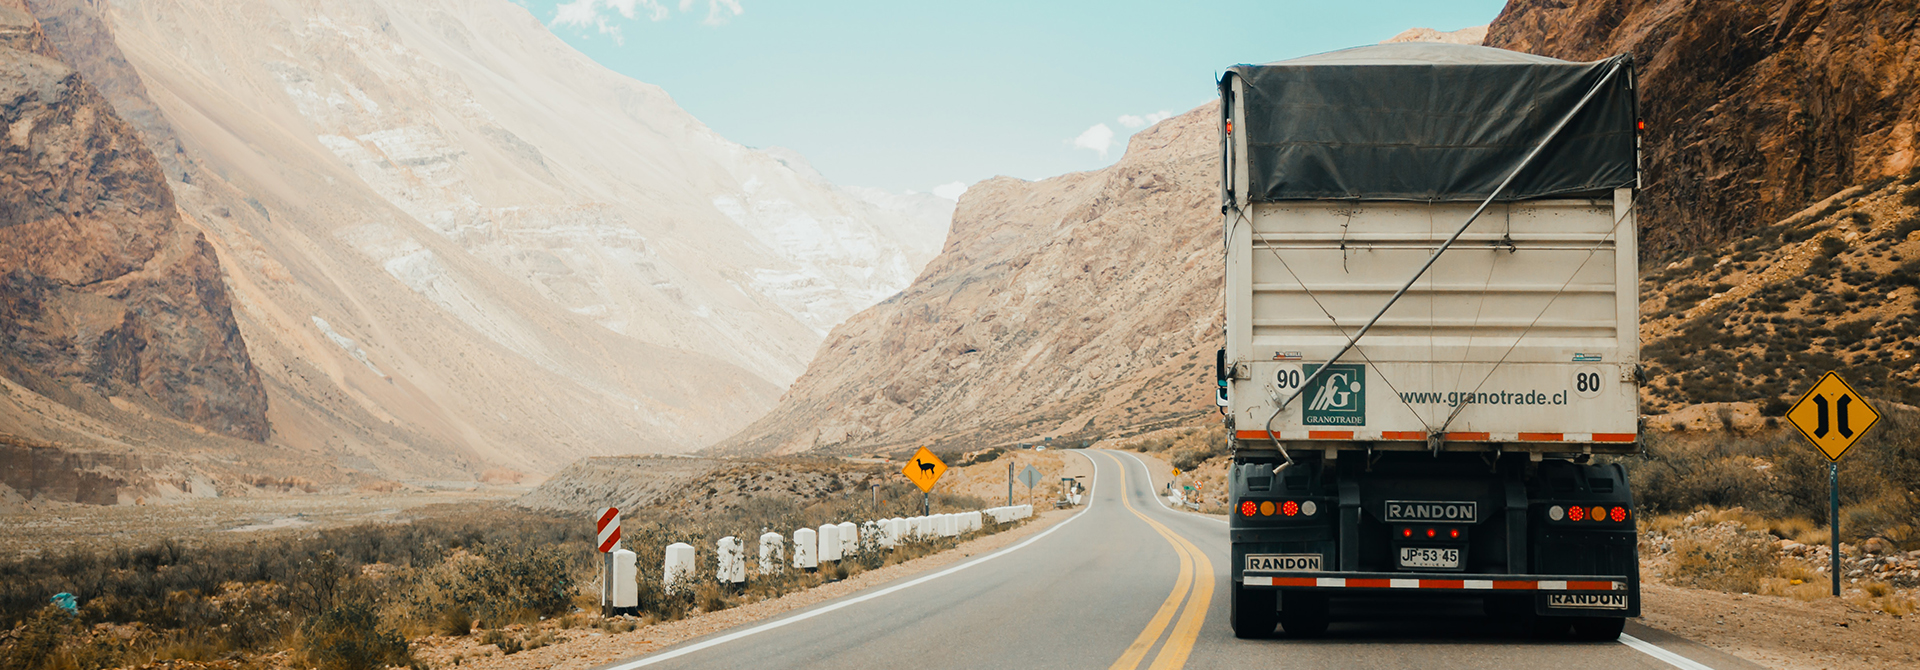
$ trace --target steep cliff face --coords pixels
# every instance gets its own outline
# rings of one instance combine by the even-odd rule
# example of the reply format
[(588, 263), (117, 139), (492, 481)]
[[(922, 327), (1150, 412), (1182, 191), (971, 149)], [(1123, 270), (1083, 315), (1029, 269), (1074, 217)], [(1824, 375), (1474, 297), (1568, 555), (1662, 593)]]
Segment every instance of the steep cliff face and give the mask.
[[(548, 473), (583, 455), (690, 450), (730, 434), (771, 405), (781, 388), (799, 374), (829, 327), (905, 286), (938, 249), (951, 203), (932, 197), (889, 196), (834, 186), (790, 152), (751, 149), (719, 138), (657, 88), (614, 74), (563, 44), (523, 8), (505, 1), (370, 0), (270, 2), (29, 0), (54, 43), (134, 127), (159, 160), (188, 223), (203, 230), (224, 267), (238, 322), (271, 400), (269, 445), (283, 460), (408, 479), (465, 480), (495, 468)], [(176, 442), (147, 439), (141, 446), (178, 451)], [(233, 455), (235, 445), (209, 445), (210, 451)]]
[(961, 199), (946, 248), (905, 292), (854, 317), (833, 331), (806, 374), (796, 382), (775, 411), (719, 446), (720, 451), (740, 453), (791, 452), (818, 448), (838, 452), (882, 451), (918, 444), (950, 445), (1087, 435), (1158, 420), (1190, 420), (1210, 408), (1209, 369), (1221, 329), (1218, 215), (1214, 158), (1218, 106), (1210, 104), (1136, 134), (1122, 160), (1109, 168), (1033, 182), (1001, 177), (972, 186)]
[(31, 421), (36, 399), (51, 400), (69, 411), (111, 422), (176, 422), (251, 441), (268, 437), (267, 396), (237, 327), (215, 252), (198, 232), (184, 226), (161, 168), (134, 131), (50, 43), (27, 8), (17, 0), (0, 0), (0, 124), (7, 129), (0, 147), (0, 371), (10, 391), (0, 403), (0, 432), (42, 439), (74, 438), (51, 423)]
[(1644, 134), (1643, 248), (1660, 258), (1739, 238), (1743, 232), (1778, 221), (1847, 187), (1914, 169), (1920, 142), (1920, 46), (1913, 3), (1902, 0), (1799, 0), (1775, 3), (1673, 0), (1629, 0), (1573, 3), (1556, 0), (1513, 0), (1490, 26), (1485, 45), (1573, 60), (1591, 60), (1626, 51), (1636, 56)]

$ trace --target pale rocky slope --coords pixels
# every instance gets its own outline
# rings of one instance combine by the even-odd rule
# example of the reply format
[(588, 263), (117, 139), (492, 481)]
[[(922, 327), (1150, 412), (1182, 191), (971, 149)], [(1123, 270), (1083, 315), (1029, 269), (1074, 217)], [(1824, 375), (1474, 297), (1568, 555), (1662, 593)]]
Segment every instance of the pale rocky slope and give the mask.
[[(790, 152), (759, 151), (724, 140), (680, 109), (660, 89), (611, 73), (565, 45), (523, 9), (504, 0), (277, 2), (31, 0), (54, 42), (132, 124), (157, 156), (189, 227), (204, 232), (221, 263), (238, 322), (267, 397), (265, 453), (284, 453), (332, 464), (323, 478), (360, 470), (398, 478), (469, 480), (493, 466), (548, 473), (582, 455), (689, 450), (724, 437), (767, 409), (812, 356), (827, 328), (907, 284), (945, 236), (942, 203), (932, 196), (885, 196), (830, 185)], [(239, 455), (246, 444), (134, 441), (143, 454), (192, 448)], [(46, 438), (89, 446), (83, 430)]]
[(1214, 159), (1218, 106), (1209, 104), (1136, 134), (1119, 162), (1108, 168), (1032, 182), (1002, 177), (975, 184), (962, 196), (946, 247), (907, 291), (857, 315), (831, 333), (818, 357), (773, 412), (715, 448), (722, 453), (787, 453), (816, 449), (840, 452), (890, 451), (925, 444), (956, 452), (978, 444), (1053, 437), (1076, 439), (1147, 422), (1192, 420), (1208, 410), (1212, 352), (1220, 345), (1218, 210)]

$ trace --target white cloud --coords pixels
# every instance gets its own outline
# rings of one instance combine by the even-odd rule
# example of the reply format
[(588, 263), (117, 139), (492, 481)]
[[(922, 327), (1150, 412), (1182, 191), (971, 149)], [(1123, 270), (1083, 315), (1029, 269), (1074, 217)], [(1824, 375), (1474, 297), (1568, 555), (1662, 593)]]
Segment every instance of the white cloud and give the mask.
[[(701, 22), (707, 25), (721, 25), (733, 18), (742, 15), (744, 11), (738, 0), (709, 0), (709, 7), (708, 16)], [(687, 10), (692, 0), (682, 0), (683, 11)]]
[(1106, 157), (1113, 144), (1115, 135), (1114, 131), (1104, 123), (1097, 123), (1072, 140), (1072, 145), (1076, 148), (1086, 149), (1096, 151), (1102, 158)]
[(931, 192), (938, 197), (956, 201), (964, 192), (968, 190), (968, 185), (963, 182), (956, 181), (936, 186)]
[(1153, 125), (1173, 116), (1170, 112), (1163, 110), (1145, 116), (1125, 115), (1118, 116), (1118, 122), (1123, 126), (1130, 129), (1135, 129)]
[[(571, 0), (557, 6), (550, 27), (563, 27), (592, 28), (603, 34), (611, 35), (617, 43), (622, 41), (621, 29), (612, 22), (614, 13), (628, 20), (639, 18), (643, 13), (648, 20), (658, 22), (669, 18), (670, 10), (662, 0)], [(708, 25), (721, 25), (745, 12), (737, 0), (707, 0), (709, 5), (707, 15), (701, 22)], [(678, 7), (682, 13), (691, 13), (698, 0), (680, 0)]]

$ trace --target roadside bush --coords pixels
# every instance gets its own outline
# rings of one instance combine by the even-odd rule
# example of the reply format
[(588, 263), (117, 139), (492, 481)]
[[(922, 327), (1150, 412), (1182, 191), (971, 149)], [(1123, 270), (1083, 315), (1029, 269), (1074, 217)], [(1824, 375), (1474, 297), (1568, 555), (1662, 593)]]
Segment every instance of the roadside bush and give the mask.
[[(1630, 469), (1637, 506), (1648, 514), (1685, 512), (1703, 507), (1742, 507), (1769, 519), (1792, 520), (1772, 523), (1814, 523), (1824, 530), (1828, 516), (1827, 461), (1784, 421), (1779, 427), (1749, 435), (1729, 431), (1710, 433), (1643, 433), (1644, 454), (1617, 459)], [(1843, 539), (1854, 541), (1874, 536), (1886, 537), (1907, 549), (1920, 548), (1920, 531), (1914, 527), (1920, 515), (1920, 412), (1880, 402), (1881, 420), (1847, 455), (1840, 466)]]
[(1717, 525), (1706, 533), (1682, 535), (1674, 541), (1672, 563), (1667, 576), (1674, 584), (1739, 593), (1759, 593), (1766, 579), (1774, 578), (1779, 571), (1779, 559), (1768, 535), (1747, 530), (1731, 522)]
[(301, 630), (298, 648), (302, 660), (321, 670), (376, 670), (390, 666), (418, 666), (410, 654), (408, 642), (398, 632), (382, 626), (378, 616), (372, 609), (359, 604), (346, 604), (323, 612), (309, 621)]

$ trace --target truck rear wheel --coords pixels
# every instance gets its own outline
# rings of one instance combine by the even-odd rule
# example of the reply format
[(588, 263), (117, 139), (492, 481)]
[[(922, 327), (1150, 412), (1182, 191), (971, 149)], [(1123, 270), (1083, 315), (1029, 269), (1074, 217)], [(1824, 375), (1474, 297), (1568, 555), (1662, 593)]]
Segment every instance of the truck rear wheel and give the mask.
[(1231, 590), (1231, 623), (1236, 637), (1243, 639), (1255, 639), (1269, 637), (1274, 631), (1277, 619), (1276, 592), (1271, 590), (1258, 590), (1248, 589), (1236, 583)]
[(1324, 594), (1302, 591), (1290, 591), (1282, 596), (1279, 617), (1280, 625), (1289, 636), (1298, 637), (1308, 637), (1320, 635), (1327, 630), (1329, 622), (1328, 598)]
[(1578, 640), (1589, 641), (1616, 641), (1623, 631), (1625, 619), (1618, 617), (1580, 617), (1572, 620), (1572, 627), (1573, 637)]

